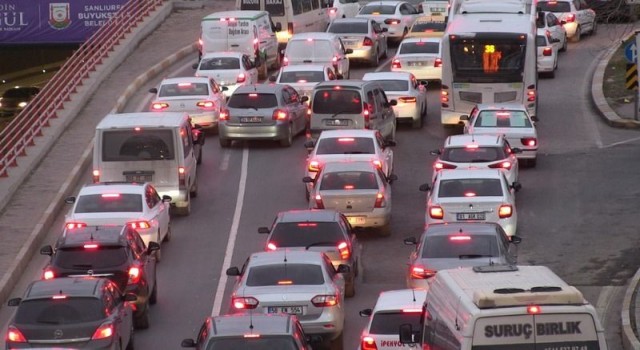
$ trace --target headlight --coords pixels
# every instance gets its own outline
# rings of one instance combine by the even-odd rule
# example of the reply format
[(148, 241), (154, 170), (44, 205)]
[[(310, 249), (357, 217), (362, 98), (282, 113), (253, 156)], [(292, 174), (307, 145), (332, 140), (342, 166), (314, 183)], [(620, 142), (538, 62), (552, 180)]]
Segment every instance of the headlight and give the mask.
[(18, 105), (18, 107), (23, 108), (27, 105), (27, 102), (20, 102)]

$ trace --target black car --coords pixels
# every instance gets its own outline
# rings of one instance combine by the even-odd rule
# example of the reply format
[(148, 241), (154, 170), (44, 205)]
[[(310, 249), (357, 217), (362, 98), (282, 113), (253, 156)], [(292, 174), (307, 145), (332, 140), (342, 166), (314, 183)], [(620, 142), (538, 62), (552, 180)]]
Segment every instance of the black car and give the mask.
[(132, 306), (129, 302), (137, 299), (134, 294), (122, 294), (116, 284), (105, 278), (77, 277), (35, 281), (28, 286), (23, 298), (15, 298), (8, 301), (8, 306), (17, 306), (17, 310), (7, 329), (6, 342), (6, 349), (40, 348), (107, 349), (133, 349), (133, 331)]
[(89, 226), (70, 229), (66, 229), (56, 243), (55, 251), (51, 246), (41, 247), (40, 254), (51, 256), (50, 263), (44, 268), (43, 279), (50, 279), (62, 277), (92, 276), (109, 278), (122, 290), (137, 295), (137, 300), (133, 303), (134, 309), (134, 324), (136, 328), (144, 329), (149, 327), (149, 305), (157, 303), (156, 260), (153, 252), (161, 248), (157, 242), (150, 242), (148, 249), (135, 229), (126, 226)]
[(9, 89), (4, 92), (0, 98), (0, 116), (10, 116), (18, 113), (39, 93), (40, 89), (36, 87), (15, 87)]

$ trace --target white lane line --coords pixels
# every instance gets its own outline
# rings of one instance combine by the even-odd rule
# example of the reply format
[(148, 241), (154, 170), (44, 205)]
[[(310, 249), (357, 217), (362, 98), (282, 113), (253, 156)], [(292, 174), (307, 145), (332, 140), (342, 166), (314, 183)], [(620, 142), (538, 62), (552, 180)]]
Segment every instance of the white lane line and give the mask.
[(227, 150), (225, 150), (223, 154), (223, 158), (221, 163), (220, 166), (220, 170), (225, 171), (228, 169), (230, 160), (230, 152)]
[(617, 142), (607, 145), (602, 146), (601, 148), (609, 148), (624, 144), (631, 143), (640, 140), (640, 137), (635, 137), (637, 138), (633, 138)]
[[(147, 97), (142, 99), (140, 103), (135, 110), (138, 111), (149, 111), (152, 99), (154, 99), (155, 95), (150, 93)], [(183, 75), (178, 75), (178, 73), (183, 71), (189, 68), (193, 65), (193, 61), (182, 66), (171, 72), (169, 76), (174, 77), (181, 76), (185, 76)]]
[(217, 287), (211, 316), (219, 316), (221, 309), (223, 296), (227, 282), (226, 270), (230, 267), (232, 257), (236, 241), (243, 204), (245, 194), (249, 152), (246, 144), (243, 149), (241, 171), (239, 186), (235, 209), (223, 263), (220, 272), (220, 278)]
[(393, 58), (393, 56), (388, 58), (377, 67), (379, 68), (376, 68), (375, 72), (379, 72), (383, 70), (384, 68), (385, 67), (390, 63)]

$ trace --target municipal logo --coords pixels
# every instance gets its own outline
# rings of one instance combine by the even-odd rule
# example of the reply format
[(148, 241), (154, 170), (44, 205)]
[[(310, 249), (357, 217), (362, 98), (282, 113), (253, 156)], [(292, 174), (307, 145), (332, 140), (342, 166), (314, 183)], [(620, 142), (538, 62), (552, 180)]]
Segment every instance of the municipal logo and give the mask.
[(71, 24), (70, 13), (70, 3), (49, 3), (49, 23), (51, 27), (55, 29), (60, 30), (67, 28)]

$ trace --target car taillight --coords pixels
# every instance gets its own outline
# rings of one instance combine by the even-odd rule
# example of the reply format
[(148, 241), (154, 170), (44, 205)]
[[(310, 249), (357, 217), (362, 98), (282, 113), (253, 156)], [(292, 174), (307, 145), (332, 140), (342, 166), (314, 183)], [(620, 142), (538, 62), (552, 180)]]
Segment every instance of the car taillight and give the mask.
[(254, 309), (258, 306), (259, 302), (256, 298), (252, 297), (235, 297), (233, 298), (232, 299), (232, 304), (234, 308), (242, 310), (247, 309)]
[(152, 105), (152, 110), (157, 111), (161, 111), (168, 108), (169, 106), (169, 104), (164, 102), (154, 102)]
[(96, 183), (100, 181), (100, 171), (98, 170), (93, 170), (92, 175), (93, 179), (93, 183)]
[(147, 229), (151, 227), (150, 223), (147, 221), (133, 221), (127, 223), (131, 228), (136, 229)]
[(376, 350), (378, 349), (374, 338), (369, 336), (363, 336), (361, 340), (361, 350)]
[(392, 25), (399, 24), (401, 21), (398, 19), (387, 19), (383, 22), (388, 25)]
[(507, 218), (512, 216), (512, 213), (513, 209), (511, 205), (505, 204), (500, 206), (498, 211), (499, 217), (500, 218)]
[(246, 80), (246, 75), (244, 73), (240, 73), (237, 77), (237, 78), (236, 82), (239, 83), (244, 83)]
[(267, 249), (265, 250), (269, 251), (273, 251), (277, 250), (277, 245), (271, 242), (269, 242), (266, 246)]
[(382, 162), (379, 160), (373, 160), (372, 162), (376, 168), (381, 169), (382, 169)]
[(178, 171), (179, 187), (182, 188), (186, 187), (186, 169), (183, 167), (178, 167)]
[(43, 274), (43, 279), (47, 280), (52, 279), (56, 276), (55, 275), (54, 272), (50, 269), (46, 269)]
[(226, 109), (224, 109), (220, 111), (219, 116), (219, 121), (228, 121), (229, 119), (229, 111)]
[(114, 327), (112, 323), (105, 323), (96, 329), (91, 339), (94, 340), (103, 339), (108, 338), (112, 336), (114, 332)]
[(272, 118), (274, 120), (278, 120), (280, 121), (287, 120), (288, 116), (287, 110), (277, 109), (273, 111)]
[(440, 67), (442, 66), (442, 62), (441, 58), (436, 58), (434, 62), (434, 67)]
[(319, 171), (319, 167), (320, 165), (318, 161), (313, 160), (309, 162), (308, 169), (309, 172), (317, 172)]
[(23, 334), (15, 327), (13, 326), (9, 326), (7, 332), (6, 336), (6, 340), (7, 342), (20, 343), (26, 343), (27, 341)]
[(512, 165), (511, 162), (507, 161), (502, 161), (504, 162), (500, 162), (493, 164), (492, 164), (487, 167), (491, 168), (506, 169), (506, 170), (510, 169)]
[(398, 100), (399, 102), (406, 103), (416, 103), (417, 100), (416, 97), (399, 97)]
[(537, 145), (537, 139), (535, 138), (521, 138), (521, 142), (523, 145), (532, 147)]
[(284, 57), (283, 57), (282, 61), (282, 65), (285, 66), (287, 66), (289, 64), (289, 60), (286, 56)]
[(363, 46), (373, 46), (373, 42), (371, 38), (367, 37), (365, 37), (363, 42)]
[(392, 63), (392, 67), (390, 67), (394, 69), (398, 69), (402, 68), (401, 62), (397, 59), (393, 59)]
[(439, 206), (433, 206), (429, 207), (429, 214), (431, 218), (436, 219), (443, 219), (444, 215), (444, 213), (443, 209)]
[(535, 89), (531, 89), (531, 87), (527, 92), (527, 101), (532, 102), (536, 100), (536, 93)]
[(67, 222), (64, 226), (68, 229), (72, 229), (83, 228), (87, 226), (87, 224), (82, 222)]
[(372, 111), (372, 105), (371, 107), (367, 102), (363, 103), (363, 109), (364, 125), (365, 129), (368, 129), (370, 124), (370, 115)]
[(411, 267), (411, 271), (410, 276), (413, 279), (427, 279), (433, 277), (437, 272), (437, 271), (424, 268), (424, 267), (419, 265), (415, 265)]
[(212, 101), (200, 101), (196, 103), (196, 106), (202, 109), (209, 110), (215, 109), (216, 106), (214, 102)]
[(140, 268), (136, 266), (131, 266), (128, 272), (128, 284), (136, 284), (140, 281), (141, 277), (141, 272)]
[(551, 56), (552, 54), (552, 48), (550, 47), (544, 47), (543, 50), (543, 56)]
[(565, 18), (565, 21), (568, 23), (576, 21), (575, 20), (575, 14), (571, 13), (572, 14), (568, 14)]
[(316, 209), (324, 209), (324, 207), (322, 199), (320, 195), (318, 194), (314, 197), (316, 204)]
[(382, 192), (378, 192), (376, 196), (376, 200), (374, 206), (374, 208), (382, 208), (386, 207), (386, 202), (384, 194)]
[(458, 167), (455, 165), (450, 164), (437, 161), (437, 162), (434, 163), (434, 168), (435, 170), (450, 169), (454, 169)]
[(443, 85), (443, 89), (441, 89), (441, 94), (440, 98), (442, 106), (443, 107), (448, 107), (449, 98), (449, 94), (448, 90), (445, 90)]
[(335, 306), (337, 305), (339, 300), (337, 296), (335, 295), (317, 295), (311, 299), (311, 302), (314, 306), (319, 307), (328, 307)]
[(349, 259), (351, 253), (349, 249), (348, 244), (345, 242), (340, 242), (337, 246), (342, 260), (345, 260)]
[(334, 15), (336, 14), (338, 9), (334, 7), (328, 9), (330, 15)]
[(287, 26), (287, 31), (290, 37), (291, 36), (294, 34), (294, 24), (291, 22), (289, 22)]

